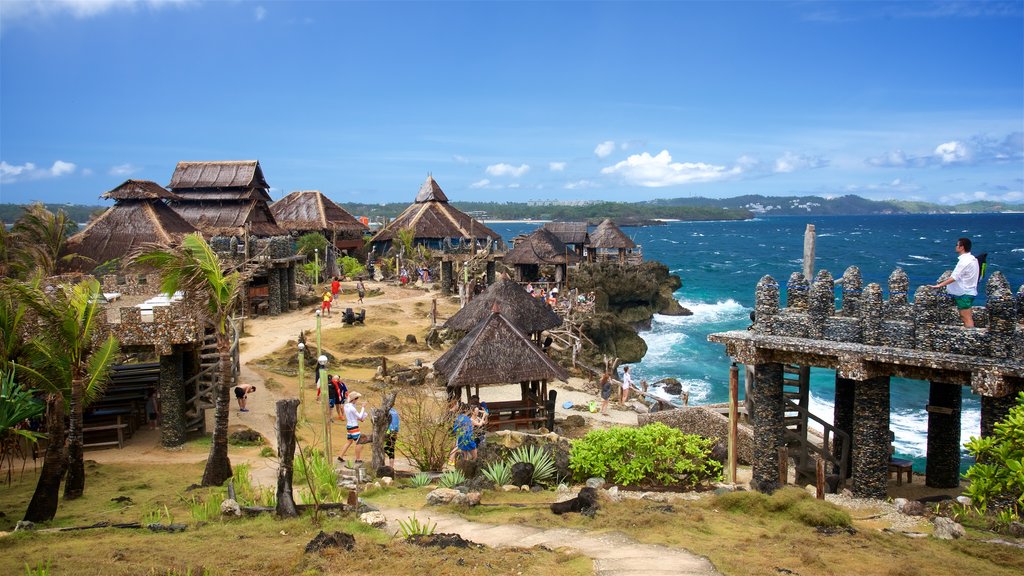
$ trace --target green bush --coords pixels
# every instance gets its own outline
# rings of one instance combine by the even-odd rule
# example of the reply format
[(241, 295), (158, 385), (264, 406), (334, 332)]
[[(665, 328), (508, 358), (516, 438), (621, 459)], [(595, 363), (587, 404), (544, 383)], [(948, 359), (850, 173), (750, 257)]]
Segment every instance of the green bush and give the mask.
[(537, 446), (521, 446), (513, 451), (509, 456), (508, 460), (509, 468), (509, 480), (511, 480), (511, 465), (522, 462), (529, 463), (533, 466), (533, 473), (531, 479), (531, 484), (536, 485), (543, 485), (548, 483), (554, 478), (556, 470), (554, 462), (550, 452)]
[(591, 477), (609, 478), (615, 483), (625, 485), (658, 484), (662, 485), (695, 487), (707, 482), (721, 480), (722, 465), (709, 457), (714, 441), (694, 435), (689, 435), (658, 422), (638, 428), (615, 428), (591, 431), (583, 438), (574, 442), (570, 455), (570, 468), (578, 481)]
[(338, 267), (342, 270), (344, 277), (353, 278), (364, 273), (366, 268), (355, 258), (350, 256), (343, 256), (337, 259)]
[(443, 473), (438, 482), (441, 487), (450, 489), (462, 484), (467, 480), (465, 476), (459, 469), (453, 469)]
[(1001, 522), (1009, 525), (1009, 521), (1019, 521), (1024, 504), (1024, 391), (1018, 394), (1017, 402), (1004, 419), (995, 424), (993, 435), (985, 438), (972, 438), (965, 446), (976, 459), (976, 463), (968, 470), (965, 476), (971, 482), (965, 493), (982, 512), (994, 508)]
[(831, 503), (815, 499), (803, 490), (793, 487), (786, 487), (775, 492), (770, 496), (759, 492), (749, 491), (740, 491), (721, 494), (714, 497), (713, 506), (718, 509), (751, 517), (780, 516), (813, 527), (844, 527), (852, 524), (852, 519), (847, 511)]
[(508, 485), (511, 481), (511, 465), (501, 460), (488, 463), (481, 472), (486, 478), (497, 486)]

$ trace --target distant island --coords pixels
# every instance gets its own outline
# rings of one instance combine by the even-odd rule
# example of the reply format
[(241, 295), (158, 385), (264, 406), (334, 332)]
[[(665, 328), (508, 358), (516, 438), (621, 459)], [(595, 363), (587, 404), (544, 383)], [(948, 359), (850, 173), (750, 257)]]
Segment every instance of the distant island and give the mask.
[[(818, 196), (780, 196), (744, 195), (725, 199), (698, 197), (674, 198), (635, 202), (573, 201), (487, 202), (451, 202), (459, 209), (479, 219), (498, 220), (531, 220), (597, 221), (610, 217), (623, 226), (651, 224), (661, 220), (707, 221), (718, 220), (740, 220), (766, 216), (806, 215), (868, 215), (1024, 212), (1024, 205), (987, 201), (948, 205), (925, 202), (892, 200), (878, 201), (851, 195), (829, 198)], [(359, 203), (340, 203), (350, 214), (367, 217), (372, 221), (384, 218), (394, 218), (408, 206), (406, 202), (381, 204)], [(50, 211), (63, 210), (76, 222), (83, 223), (106, 207), (97, 205), (45, 204)], [(22, 204), (0, 204), (0, 220), (9, 224), (22, 214)]]

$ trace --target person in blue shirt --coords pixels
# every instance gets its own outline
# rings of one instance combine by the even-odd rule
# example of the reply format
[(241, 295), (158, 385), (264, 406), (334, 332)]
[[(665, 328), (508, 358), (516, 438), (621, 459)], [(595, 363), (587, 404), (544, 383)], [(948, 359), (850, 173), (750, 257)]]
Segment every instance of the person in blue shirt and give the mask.
[(392, 407), (389, 411), (390, 416), (390, 420), (385, 440), (384, 451), (389, 460), (389, 466), (393, 471), (395, 468), (395, 461), (396, 443), (400, 425), (400, 420), (399, 415), (396, 409)]

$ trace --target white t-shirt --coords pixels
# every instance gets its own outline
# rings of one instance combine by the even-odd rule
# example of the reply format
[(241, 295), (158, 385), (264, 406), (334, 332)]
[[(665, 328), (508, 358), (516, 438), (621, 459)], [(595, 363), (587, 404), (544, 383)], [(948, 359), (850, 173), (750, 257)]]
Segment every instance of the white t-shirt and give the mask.
[(358, 427), (360, 421), (364, 419), (366, 416), (365, 408), (357, 411), (355, 404), (351, 402), (344, 404), (344, 413), (346, 420), (346, 427)]
[(977, 260), (970, 252), (966, 252), (958, 257), (958, 261), (951, 275), (954, 280), (954, 282), (946, 286), (947, 292), (954, 296), (960, 296), (965, 295), (976, 296), (979, 272), (979, 265)]
[(623, 390), (629, 389), (632, 385), (632, 377), (630, 372), (623, 372), (622, 387)]

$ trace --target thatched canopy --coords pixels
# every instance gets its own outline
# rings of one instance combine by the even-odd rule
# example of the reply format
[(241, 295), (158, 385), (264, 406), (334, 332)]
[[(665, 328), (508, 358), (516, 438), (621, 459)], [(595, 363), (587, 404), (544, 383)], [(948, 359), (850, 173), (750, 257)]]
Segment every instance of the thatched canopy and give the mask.
[(469, 331), (491, 315), (493, 306), (497, 304), (505, 317), (523, 332), (528, 334), (553, 328), (562, 324), (562, 320), (546, 303), (529, 295), (523, 287), (510, 279), (501, 279), (494, 283), (482, 294), (474, 298), (464, 307), (446, 321), (443, 327), (458, 330)]
[(245, 232), (245, 225), (249, 223), (249, 233), (254, 236), (263, 237), (288, 235), (286, 231), (277, 224), (267, 204), (259, 200), (251, 200), (242, 202), (214, 202), (200, 201), (173, 202), (171, 207), (207, 237), (220, 236), (242, 236)]
[(504, 257), (504, 263), (515, 265), (519, 264), (532, 265), (554, 264), (569, 265), (577, 263), (580, 259), (574, 252), (570, 250), (550, 231), (541, 227), (519, 241), (515, 245)]
[(242, 236), (245, 232), (245, 225), (249, 224), (249, 234), (262, 237), (286, 235), (287, 231), (279, 226), (269, 208), (270, 197), (269, 188), (258, 161), (246, 161), (178, 162), (168, 188), (181, 197), (170, 204), (176, 211), (206, 236)]
[(568, 380), (568, 374), (563, 368), (553, 361), (507, 318), (500, 312), (492, 312), (452, 348), (434, 362), (434, 369), (446, 378), (448, 387), (475, 386), (533, 381)]
[(611, 219), (604, 219), (590, 235), (590, 247), (597, 249), (631, 249), (637, 246)]
[(178, 243), (184, 235), (195, 232), (196, 228), (164, 203), (163, 198), (174, 199), (175, 195), (151, 181), (129, 180), (102, 196), (115, 199), (118, 203), (90, 223), (81, 231), (69, 238), (65, 246), (65, 254), (73, 253), (85, 257), (73, 259), (69, 266), (74, 270), (87, 271), (110, 260), (123, 257), (145, 242)]
[(415, 202), (404, 210), (399, 216), (376, 234), (371, 241), (375, 244), (388, 243), (395, 239), (399, 230), (412, 229), (416, 243), (425, 244), (439, 244), (446, 240), (460, 241), (466, 239), (489, 241), (500, 240), (500, 235), (450, 204), (446, 196), (432, 176), (428, 176), (418, 193)]
[(589, 239), (587, 222), (549, 222), (544, 224), (543, 228), (553, 233), (563, 244), (570, 245), (583, 245), (587, 243)]
[(304, 232), (313, 231), (349, 231), (361, 233), (367, 230), (366, 226), (318, 190), (296, 191), (273, 203), (270, 208), (278, 224), (287, 230)]

